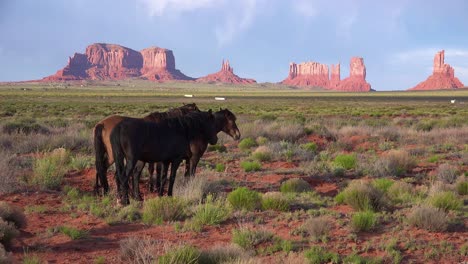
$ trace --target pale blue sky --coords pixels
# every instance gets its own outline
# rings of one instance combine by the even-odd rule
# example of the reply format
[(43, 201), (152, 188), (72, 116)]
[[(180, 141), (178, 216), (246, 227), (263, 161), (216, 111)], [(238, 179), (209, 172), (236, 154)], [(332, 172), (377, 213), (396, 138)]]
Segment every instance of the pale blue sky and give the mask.
[(54, 73), (66, 65), (68, 57), (75, 52), (84, 52), (87, 45), (98, 42), (115, 43), (137, 50), (152, 46), (157, 46), (172, 49), (176, 57), (176, 67), (188, 76), (199, 77), (219, 70), (223, 58), (229, 59), (236, 73), (242, 77), (254, 78), (259, 82), (277, 82), (287, 77), (290, 62), (316, 61), (328, 64), (341, 62), (342, 79), (348, 75), (350, 56), (363, 56), (367, 69), (367, 79), (375, 90), (400, 90), (410, 88), (426, 78), (431, 72), (433, 57), (437, 50), (446, 49), (446, 62), (455, 67), (455, 73), (464, 84), (468, 85), (468, 2), (461, 0), (436, 1), (430, 0), (397, 0), (389, 1), (367, 0), (200, 0), (36, 0), (0, 0), (0, 81), (13, 81), (37, 79)]

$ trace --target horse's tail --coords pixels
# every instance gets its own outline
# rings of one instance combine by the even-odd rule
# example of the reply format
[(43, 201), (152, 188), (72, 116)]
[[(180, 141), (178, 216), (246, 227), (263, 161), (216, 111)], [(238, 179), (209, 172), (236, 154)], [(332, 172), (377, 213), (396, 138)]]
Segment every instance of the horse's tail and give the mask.
[(99, 191), (99, 188), (102, 187), (104, 188), (104, 192), (108, 192), (108, 185), (106, 172), (107, 168), (107, 160), (106, 155), (108, 155), (104, 143), (102, 136), (104, 125), (102, 124), (97, 124), (94, 129), (94, 143), (95, 155), (96, 177), (95, 191), (98, 195)]
[(115, 178), (117, 185), (118, 190), (120, 190), (120, 180), (124, 173), (125, 167), (124, 161), (125, 157), (123, 149), (121, 143), (121, 128), (118, 124), (116, 127), (114, 127), (110, 135), (110, 140), (112, 148), (113, 155), (116, 169)]

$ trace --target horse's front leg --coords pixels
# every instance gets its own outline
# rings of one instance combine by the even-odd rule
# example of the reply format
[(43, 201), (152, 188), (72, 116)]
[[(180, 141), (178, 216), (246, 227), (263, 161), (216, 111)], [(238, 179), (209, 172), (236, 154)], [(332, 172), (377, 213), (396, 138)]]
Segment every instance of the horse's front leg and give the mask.
[(175, 180), (175, 178), (177, 174), (177, 170), (182, 160), (183, 159), (179, 159), (171, 162), (171, 172), (169, 185), (168, 190), (168, 196), (172, 196), (173, 194), (173, 187)]

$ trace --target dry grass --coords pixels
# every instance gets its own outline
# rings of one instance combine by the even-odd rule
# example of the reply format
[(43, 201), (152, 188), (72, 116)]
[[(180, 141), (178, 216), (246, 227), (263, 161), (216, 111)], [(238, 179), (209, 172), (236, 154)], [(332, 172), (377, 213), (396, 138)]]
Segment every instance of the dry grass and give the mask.
[(375, 163), (374, 172), (377, 176), (402, 176), (413, 168), (415, 164), (414, 160), (407, 151), (403, 150), (390, 150), (382, 155)]
[(455, 183), (459, 175), (458, 168), (455, 166), (445, 163), (439, 165), (436, 172), (437, 172), (437, 179), (445, 183), (451, 184)]
[(160, 242), (158, 241), (147, 238), (133, 237), (128, 238), (124, 239), (119, 242), (120, 248), (120, 255), (121, 259), (124, 263), (147, 264), (155, 263), (156, 257), (159, 253), (157, 249)]
[(331, 228), (330, 224), (331, 222), (329, 218), (327, 217), (322, 216), (320, 217), (311, 218), (304, 222), (305, 223), (301, 226), (301, 230), (305, 232), (308, 235), (314, 238), (314, 239), (318, 239), (324, 236), (328, 235), (329, 232)]
[(426, 205), (418, 206), (413, 208), (408, 216), (408, 221), (411, 225), (431, 231), (435, 231), (437, 232), (446, 230), (448, 226), (448, 219), (446, 214), (442, 210)]
[(4, 201), (0, 201), (0, 218), (8, 222), (10, 222), (14, 224), (16, 228), (22, 228), (26, 227), (27, 221), (22, 209), (18, 207), (10, 205)]
[(13, 192), (17, 190), (19, 186), (18, 180), (17, 179), (18, 173), (18, 169), (13, 167), (12, 164), (13, 155), (9, 153), (4, 151), (0, 151), (0, 194)]

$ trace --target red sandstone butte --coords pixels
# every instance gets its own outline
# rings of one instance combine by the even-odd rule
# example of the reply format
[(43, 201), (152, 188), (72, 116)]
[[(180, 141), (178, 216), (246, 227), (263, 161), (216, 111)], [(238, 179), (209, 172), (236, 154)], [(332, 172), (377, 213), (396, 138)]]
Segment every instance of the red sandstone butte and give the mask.
[(228, 60), (224, 61), (223, 59), (221, 70), (218, 72), (196, 79), (197, 82), (216, 82), (220, 83), (239, 84), (249, 84), (256, 83), (255, 79), (250, 79), (242, 78), (238, 76), (233, 73), (233, 69), (230, 65)]
[(98, 43), (87, 46), (85, 54), (75, 53), (73, 57), (70, 57), (66, 66), (55, 74), (41, 79), (45, 81), (93, 80), (121, 80), (131, 78), (141, 78), (156, 81), (181, 80), (191, 80), (191, 78), (186, 76), (176, 69), (174, 56), (171, 50), (154, 47), (145, 49), (140, 52), (119, 45), (113, 44)]
[(454, 70), (449, 64), (445, 64), (444, 61), (445, 54), (444, 50), (437, 52), (434, 58), (433, 70), (433, 74), (431, 75), (425, 80), (409, 90), (427, 90), (450, 89), (462, 88), (465, 86), (461, 83), (459, 79), (454, 76)]
[(323, 64), (316, 62), (307, 62), (298, 64), (294, 63), (290, 64), (289, 74), (287, 78), (281, 82), (283, 84), (302, 87), (320, 87), (332, 90), (356, 92), (366, 92), (371, 90), (370, 84), (366, 82), (366, 70), (363, 59), (358, 57), (352, 57), (350, 65), (350, 77), (343, 80), (340, 79), (340, 64), (331, 65), (331, 76), (329, 73), (328, 65)]

